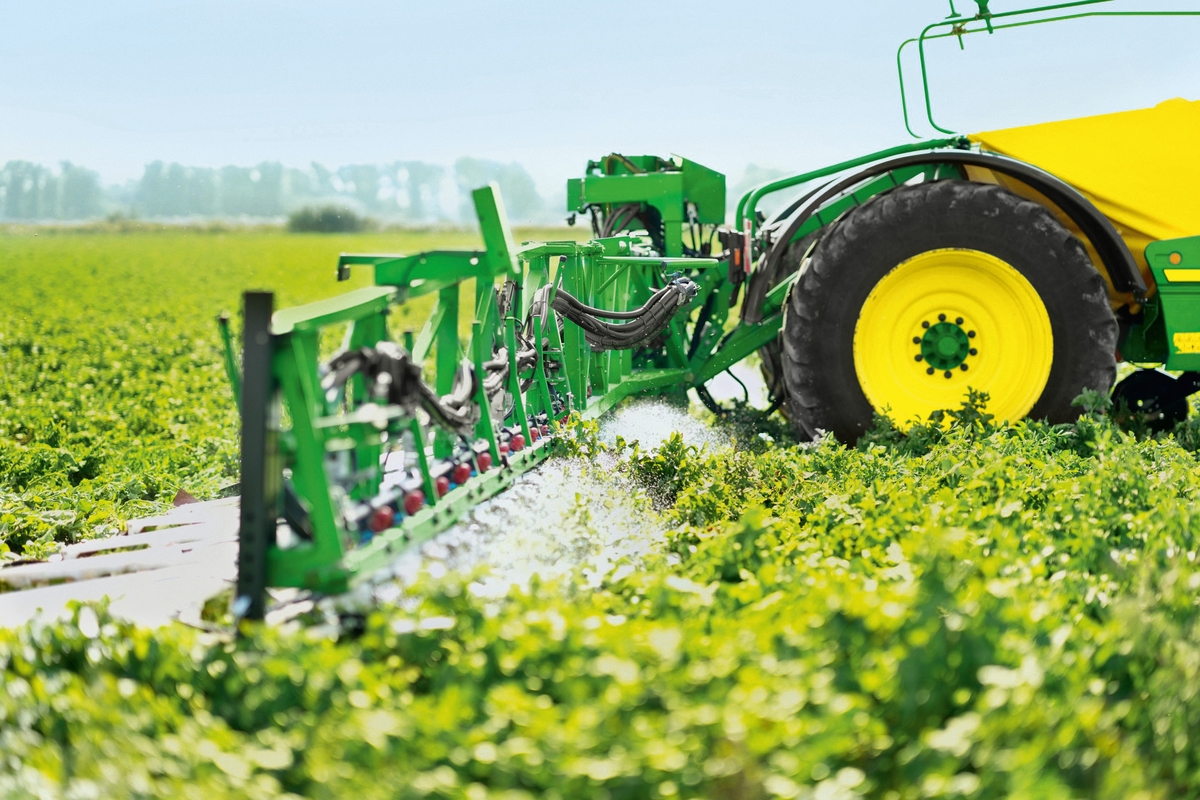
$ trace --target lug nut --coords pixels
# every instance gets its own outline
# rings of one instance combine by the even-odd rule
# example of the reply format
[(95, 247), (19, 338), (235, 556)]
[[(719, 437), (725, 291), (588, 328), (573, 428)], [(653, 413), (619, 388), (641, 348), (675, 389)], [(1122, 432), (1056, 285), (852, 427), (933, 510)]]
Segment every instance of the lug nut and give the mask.
[(969, 349), (969, 355), (974, 356), (976, 356), (978, 353), (977, 349), (973, 348)]
[(962, 317), (957, 317), (954, 322), (958, 325), (962, 325), (964, 321)]
[(938, 317), (939, 321), (944, 322), (947, 318), (945, 314), (939, 314)]
[(960, 365), (960, 369), (963, 371), (967, 371), (968, 370), (968, 366), (965, 362)]
[(921, 337), (914, 336), (912, 340), (914, 344), (920, 344), (921, 342)]
[(952, 372), (948, 370), (944, 372), (944, 377), (948, 379), (952, 377)]
[(968, 330), (967, 334), (969, 338), (973, 338), (976, 336), (976, 332), (972, 330)]
[(921, 354), (917, 354), (915, 357), (915, 361), (920, 362), (923, 360), (923, 356)]

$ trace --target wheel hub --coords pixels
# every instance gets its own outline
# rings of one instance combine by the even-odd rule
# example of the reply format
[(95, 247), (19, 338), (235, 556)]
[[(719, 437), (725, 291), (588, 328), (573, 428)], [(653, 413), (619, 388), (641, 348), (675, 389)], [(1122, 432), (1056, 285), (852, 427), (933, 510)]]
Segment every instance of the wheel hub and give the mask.
[(1049, 377), (1053, 353), (1053, 338), (1047, 310), (1036, 290), (1016, 268), (989, 253), (969, 249), (949, 248), (925, 251), (902, 262), (880, 279), (861, 307), (854, 335), (855, 370), (865, 396), (876, 410), (884, 410), (903, 428), (915, 420), (927, 420), (934, 410), (958, 408), (969, 387), (989, 393), (988, 411), (998, 419), (1016, 420), (1027, 414), (1041, 395)]
[(978, 351), (971, 346), (976, 334), (975, 330), (964, 328), (964, 320), (961, 316), (949, 321), (945, 313), (938, 315), (938, 321), (931, 324), (928, 320), (921, 322), (925, 332), (923, 336), (913, 336), (913, 343), (919, 347), (919, 353), (914, 357), (917, 362), (923, 361), (929, 365), (926, 371), (930, 376), (941, 370), (946, 378), (950, 378), (955, 370), (968, 371), (968, 358), (977, 355)]

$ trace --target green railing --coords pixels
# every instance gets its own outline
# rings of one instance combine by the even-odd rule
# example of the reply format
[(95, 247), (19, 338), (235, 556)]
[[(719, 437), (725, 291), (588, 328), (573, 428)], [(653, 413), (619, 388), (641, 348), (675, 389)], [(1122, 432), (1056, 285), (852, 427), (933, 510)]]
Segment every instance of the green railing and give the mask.
[[(1056, 13), (1078, 8), (1108, 4), (1115, 0), (1084, 0), (1025, 8), (1001, 12), (990, 12), (989, 0), (975, 0), (978, 10), (974, 17), (964, 17), (956, 11), (951, 0), (951, 16), (946, 19), (926, 26), (918, 37), (905, 40), (898, 48), (896, 58), (904, 125), (909, 134), (916, 138), (923, 138), (911, 128), (902, 58), (905, 48), (914, 43), (918, 46), (924, 104), (927, 121), (938, 132), (951, 134), (955, 132), (938, 124), (934, 119), (925, 46), (926, 41), (956, 37), (963, 48), (962, 36), (979, 33), (993, 34), (997, 31), (1063, 21), (1100, 17), (1139, 17), (1200, 16), (1200, 11), (1170, 10), (1121, 10), (1105, 11), (1087, 10), (1070, 13)], [(1005, 21), (1032, 15), (1036, 18)], [(950, 28), (945, 32), (932, 33), (943, 28)]]

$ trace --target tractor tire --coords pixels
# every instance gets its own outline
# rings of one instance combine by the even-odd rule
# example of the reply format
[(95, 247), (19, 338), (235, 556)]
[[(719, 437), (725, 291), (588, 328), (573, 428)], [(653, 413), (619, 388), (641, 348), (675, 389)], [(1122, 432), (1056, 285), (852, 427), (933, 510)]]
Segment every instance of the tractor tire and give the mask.
[(1085, 388), (1107, 393), (1114, 381), (1117, 328), (1103, 277), (1096, 270), (1082, 244), (1043, 207), (996, 185), (949, 180), (895, 188), (849, 211), (822, 236), (789, 297), (785, 312), (782, 365), (792, 419), (802, 437), (813, 438), (826, 430), (847, 444), (855, 441), (871, 426), (874, 413), (886, 413), (901, 430), (941, 409), (958, 409), (971, 389), (989, 394), (986, 411), (1002, 421), (1030, 417), (1059, 423), (1079, 416), (1072, 402)]
[[(787, 418), (789, 410), (786, 385), (783, 376), (783, 335), (782, 330), (778, 336), (759, 349), (760, 369), (771, 403), (779, 408), (780, 412)], [(810, 233), (788, 244), (768, 281), (768, 286), (773, 287), (789, 276), (798, 271), (810, 247), (823, 231), (819, 230)]]

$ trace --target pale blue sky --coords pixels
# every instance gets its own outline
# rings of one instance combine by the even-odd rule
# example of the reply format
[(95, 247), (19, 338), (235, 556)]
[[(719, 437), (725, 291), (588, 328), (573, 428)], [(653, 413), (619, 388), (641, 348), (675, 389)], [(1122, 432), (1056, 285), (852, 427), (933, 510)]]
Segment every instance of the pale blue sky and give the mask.
[[(66, 159), (97, 169), (108, 182), (138, 177), (147, 161), (161, 159), (202, 166), (277, 160), (295, 166), (419, 159), (448, 165), (463, 154), (524, 164), (548, 195), (590, 159), (611, 151), (682, 154), (739, 178), (747, 163), (798, 170), (907, 140), (900, 119), (893, 55), (900, 41), (948, 13), (947, 0), (763, 0), (754, 3), (688, 2), (418, 2), (168, 2), (0, 2), (0, 162), (20, 158), (50, 164)], [(1091, 20), (968, 38), (966, 53), (946, 41), (931, 48), (937, 102), (943, 123), (967, 131), (1144, 106), (1172, 96), (1200, 97), (1200, 19), (1167, 21)], [(1111, 8), (1200, 8), (1200, 2), (1119, 0)], [(1032, 3), (992, 0), (993, 12)], [(974, 7), (970, 0), (956, 0), (960, 11)]]

